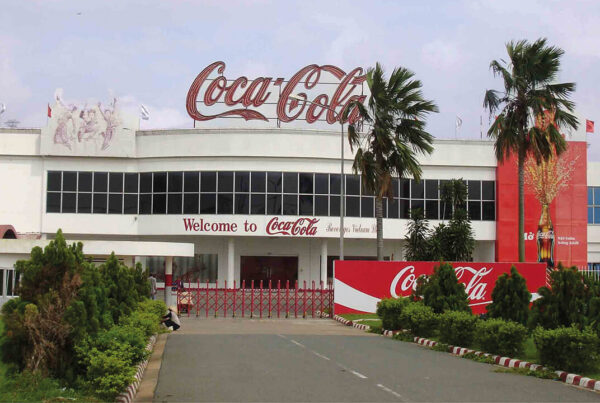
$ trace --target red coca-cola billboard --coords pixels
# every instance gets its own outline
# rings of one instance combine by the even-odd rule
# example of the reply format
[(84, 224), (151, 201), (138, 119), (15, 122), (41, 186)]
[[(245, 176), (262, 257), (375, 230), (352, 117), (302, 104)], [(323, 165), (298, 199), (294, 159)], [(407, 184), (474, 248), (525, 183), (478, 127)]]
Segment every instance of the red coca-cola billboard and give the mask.
[[(416, 281), (419, 276), (432, 274), (435, 266), (440, 264), (435, 262), (391, 262), (369, 261), (335, 261), (335, 292), (334, 301), (336, 314), (349, 313), (375, 313), (377, 302), (384, 298), (409, 296), (416, 285)], [(452, 265), (460, 282), (464, 284), (469, 298), (469, 304), (474, 314), (486, 313), (486, 305), (492, 302), (491, 295), (497, 279), (501, 274), (510, 272), (510, 268), (514, 264), (519, 272), (526, 280), (529, 291), (534, 295), (540, 287), (545, 285), (545, 271), (546, 265), (542, 263), (491, 263), (469, 262), (453, 262)]]
[[(525, 232), (525, 262), (545, 262), (550, 267), (554, 267), (560, 262), (582, 268), (587, 267), (587, 207), (586, 142), (568, 142), (568, 149), (558, 157), (554, 156), (547, 162), (538, 163), (530, 156), (525, 163)], [(500, 262), (518, 261), (518, 175), (516, 157), (513, 156), (497, 166), (497, 196), (496, 259)]]

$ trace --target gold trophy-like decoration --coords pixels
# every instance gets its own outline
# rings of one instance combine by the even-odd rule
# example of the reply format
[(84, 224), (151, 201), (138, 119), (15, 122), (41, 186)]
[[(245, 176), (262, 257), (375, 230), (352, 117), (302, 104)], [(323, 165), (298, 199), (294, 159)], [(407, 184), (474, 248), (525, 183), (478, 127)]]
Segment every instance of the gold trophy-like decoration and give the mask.
[[(562, 190), (566, 188), (574, 170), (577, 157), (568, 162), (566, 153), (558, 157), (554, 151), (551, 157), (546, 161), (543, 160), (538, 163), (533, 156), (529, 156), (525, 163), (525, 182), (533, 191), (542, 208), (541, 214), (536, 235), (538, 262), (547, 262), (548, 272), (553, 269), (555, 263), (554, 256), (555, 234), (550, 214), (549, 206)], [(554, 119), (553, 113), (547, 110), (543, 116), (536, 118), (536, 126), (545, 129)]]

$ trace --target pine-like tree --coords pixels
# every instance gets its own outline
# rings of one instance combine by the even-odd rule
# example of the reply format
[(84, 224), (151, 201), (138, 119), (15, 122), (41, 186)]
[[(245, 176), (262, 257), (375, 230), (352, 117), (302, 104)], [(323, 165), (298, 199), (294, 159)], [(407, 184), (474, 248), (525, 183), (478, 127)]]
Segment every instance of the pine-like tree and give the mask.
[(451, 264), (442, 262), (439, 265), (434, 267), (434, 271), (422, 287), (423, 301), (425, 305), (429, 306), (437, 313), (442, 313), (446, 311), (464, 311), (471, 312), (468, 302), (468, 298), (466, 293), (464, 284), (458, 282), (455, 271)]
[(523, 324), (527, 323), (529, 312), (529, 306), (531, 295), (526, 286), (526, 281), (519, 273), (513, 264), (510, 274), (506, 273), (502, 274), (497, 280), (494, 288), (492, 292), (492, 303), (487, 306), (488, 315), (493, 318), (499, 318), (512, 321)]
[(427, 220), (423, 216), (423, 211), (420, 209), (411, 210), (411, 220), (408, 225), (408, 230), (406, 238), (405, 255), (405, 259), (409, 261), (425, 261), (430, 260), (430, 250), (429, 243), (430, 231)]

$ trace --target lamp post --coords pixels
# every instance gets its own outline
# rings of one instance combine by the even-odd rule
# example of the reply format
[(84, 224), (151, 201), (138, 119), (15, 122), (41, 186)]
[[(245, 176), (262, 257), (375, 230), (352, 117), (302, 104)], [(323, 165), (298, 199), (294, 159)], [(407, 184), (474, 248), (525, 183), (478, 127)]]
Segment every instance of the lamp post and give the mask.
[(339, 260), (344, 260), (344, 227), (345, 205), (345, 187), (344, 164), (344, 124), (342, 115), (335, 110), (327, 106), (314, 102), (305, 99), (296, 94), (290, 94), (290, 98), (316, 105), (335, 113), (339, 119), (341, 126), (341, 171), (340, 208), (340, 245)]

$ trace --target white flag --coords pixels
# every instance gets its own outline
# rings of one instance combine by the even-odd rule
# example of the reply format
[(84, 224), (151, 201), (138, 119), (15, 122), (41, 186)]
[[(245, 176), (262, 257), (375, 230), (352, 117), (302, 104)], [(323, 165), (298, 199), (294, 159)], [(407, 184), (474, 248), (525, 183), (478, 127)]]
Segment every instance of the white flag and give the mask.
[(150, 116), (148, 109), (142, 104), (140, 106), (140, 117), (144, 120), (149, 120)]
[(457, 116), (456, 119), (456, 129), (459, 129), (462, 125), (463, 122), (461, 118)]

